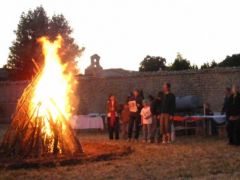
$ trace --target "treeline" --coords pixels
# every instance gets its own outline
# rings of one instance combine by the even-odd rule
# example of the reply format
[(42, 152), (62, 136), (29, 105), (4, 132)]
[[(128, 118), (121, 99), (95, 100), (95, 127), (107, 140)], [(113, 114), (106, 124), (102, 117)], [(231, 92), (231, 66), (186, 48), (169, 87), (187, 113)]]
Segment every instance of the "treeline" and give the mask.
[(140, 64), (139, 71), (143, 72), (150, 71), (157, 71), (161, 70), (176, 71), (186, 70), (197, 69), (207, 69), (221, 67), (239, 67), (240, 65), (240, 54), (235, 54), (231, 56), (227, 56), (224, 60), (219, 63), (213, 60), (213, 61), (209, 63), (210, 62), (205, 63), (199, 67), (197, 65), (191, 64), (191, 62), (183, 57), (180, 53), (178, 53), (173, 63), (169, 65), (166, 64), (167, 62), (165, 58), (158, 56), (153, 56), (147, 55)]
[(78, 74), (78, 70), (76, 58), (80, 56), (84, 48), (80, 48), (76, 43), (72, 35), (73, 30), (66, 19), (62, 14), (56, 14), (50, 17), (42, 6), (40, 6), (33, 10), (29, 10), (28, 12), (23, 12), (18, 23), (17, 28), (14, 32), (16, 36), (16, 38), (12, 43), (7, 63), (4, 67), (6, 71), (8, 71), (10, 75), (9, 79), (14, 80), (22, 80), (31, 79), (36, 73), (36, 69), (32, 59), (41, 67), (44, 65), (44, 60), (43, 55), (41, 49), (41, 45), (37, 41), (37, 39), (43, 36), (46, 36), (53, 40), (59, 35), (61, 35), (63, 39), (62, 45), (59, 50), (59, 54), (63, 63), (66, 64), (66, 71), (70, 70)]

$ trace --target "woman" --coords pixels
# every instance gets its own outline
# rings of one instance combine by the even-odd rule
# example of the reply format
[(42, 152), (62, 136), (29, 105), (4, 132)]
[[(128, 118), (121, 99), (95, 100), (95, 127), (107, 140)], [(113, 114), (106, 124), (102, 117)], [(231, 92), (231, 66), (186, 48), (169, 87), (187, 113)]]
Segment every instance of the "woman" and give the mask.
[(117, 112), (118, 108), (117, 100), (116, 99), (114, 95), (110, 95), (108, 100), (107, 103), (107, 116), (108, 122), (109, 138), (111, 140), (113, 140), (114, 136), (115, 133), (115, 139), (118, 140), (119, 138), (119, 120)]

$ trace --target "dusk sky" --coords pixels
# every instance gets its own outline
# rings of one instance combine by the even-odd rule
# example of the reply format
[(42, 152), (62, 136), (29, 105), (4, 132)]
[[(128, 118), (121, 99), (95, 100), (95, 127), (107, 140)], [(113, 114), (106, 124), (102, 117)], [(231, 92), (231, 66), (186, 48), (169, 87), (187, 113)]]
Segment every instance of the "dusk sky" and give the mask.
[(193, 64), (201, 65), (205, 62), (215, 60), (218, 62), (224, 59), (228, 55), (240, 53), (240, 22), (239, 24), (240, 13), (239, 9), (240, 5), (240, 0), (77, 0), (9, 0), (0, 2), (0, 20), (1, 24), (0, 43), (0, 66), (6, 63), (9, 52), (9, 47), (15, 38), (14, 29), (15, 31), (22, 12), (26, 12), (30, 9), (34, 9), (38, 6), (42, 5), (49, 16), (56, 14), (63, 14), (69, 22), (74, 31), (73, 35), (78, 45), (86, 47), (84, 54), (79, 60), (79, 65), (82, 71), (90, 62), (89, 58), (93, 53), (98, 53), (101, 57), (101, 63), (104, 68), (122, 68), (132, 70), (137, 70), (141, 61), (146, 55), (161, 56), (167, 59), (168, 64), (172, 63), (178, 51)]

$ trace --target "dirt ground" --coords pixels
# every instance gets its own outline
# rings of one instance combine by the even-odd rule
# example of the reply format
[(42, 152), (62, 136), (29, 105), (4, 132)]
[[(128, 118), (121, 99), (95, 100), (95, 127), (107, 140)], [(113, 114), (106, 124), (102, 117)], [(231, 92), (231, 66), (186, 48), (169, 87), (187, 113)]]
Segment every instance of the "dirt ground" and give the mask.
[[(110, 142), (107, 138), (107, 134), (102, 132), (80, 132), (78, 135), (82, 143), (101, 143), (107, 145), (129, 146), (134, 150), (131, 154), (111, 160), (106, 160), (95, 162), (88, 162), (83, 164), (51, 168), (8, 170), (0, 170), (0, 180), (3, 179), (45, 179), (43, 180), (52, 179), (82, 179), (86, 180), (90, 179), (135, 179), (139, 180), (154, 179), (235, 179), (240, 179), (240, 147), (236, 147), (228, 146), (226, 140), (215, 138), (207, 138), (191, 136), (178, 137), (175, 143), (169, 145), (147, 144), (141, 142), (135, 143), (129, 143), (123, 140)], [(0, 128), (0, 140), (7, 127), (2, 125)]]

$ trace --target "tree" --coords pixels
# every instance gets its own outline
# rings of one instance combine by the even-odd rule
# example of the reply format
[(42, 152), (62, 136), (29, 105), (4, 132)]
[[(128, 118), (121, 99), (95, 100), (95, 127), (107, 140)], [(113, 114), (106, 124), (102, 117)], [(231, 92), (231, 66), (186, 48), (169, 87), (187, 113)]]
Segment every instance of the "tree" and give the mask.
[(186, 70), (191, 69), (197, 69), (199, 68), (195, 65), (191, 65), (190, 60), (189, 62), (186, 58), (185, 60), (180, 53), (178, 53), (176, 58), (172, 65), (169, 68), (169, 70), (174, 71)]
[(227, 56), (223, 61), (219, 63), (219, 67), (236, 67), (240, 66), (240, 54), (234, 54), (231, 56)]
[(150, 71), (157, 71), (166, 69), (166, 59), (162, 57), (158, 56), (154, 57), (156, 56), (149, 56), (149, 55), (144, 58), (144, 59), (140, 64), (139, 71), (143, 72)]
[(59, 51), (61, 59), (62, 59), (63, 63), (67, 63), (68, 67), (76, 73), (78, 72), (76, 68), (77, 67), (77, 63), (75, 60), (75, 58), (79, 56), (84, 49), (85, 48), (79, 49), (79, 45), (75, 44), (74, 40), (70, 35), (73, 31), (69, 25), (68, 22), (63, 15), (54, 15), (50, 21), (49, 24), (49, 37), (53, 38), (53, 39), (59, 34), (62, 36), (64, 41), (63, 42), (62, 46)]
[(211, 63), (207, 63), (209, 62), (203, 64), (201, 67), (201, 69), (208, 69), (217, 67), (218, 65), (215, 61), (214, 59)]
[(81, 49), (75, 44), (74, 40), (71, 36), (72, 30), (67, 21), (63, 15), (55, 15), (51, 18), (48, 17), (43, 7), (39, 6), (34, 11), (30, 10), (26, 13), (22, 13), (18, 26), (16, 31), (14, 31), (16, 35), (16, 39), (10, 48), (10, 52), (6, 66), (9, 69), (13, 69), (15, 79), (29, 79), (35, 75), (34, 66), (32, 59), (34, 59), (40, 67), (44, 64), (43, 57), (40, 44), (37, 41), (37, 39), (43, 36), (47, 36), (51, 39), (55, 39), (58, 34), (62, 35), (63, 39), (63, 45), (59, 52), (63, 62), (68, 64), (68, 67), (74, 68), (75, 72), (77, 70), (76, 65), (75, 58), (78, 57), (83, 49)]

